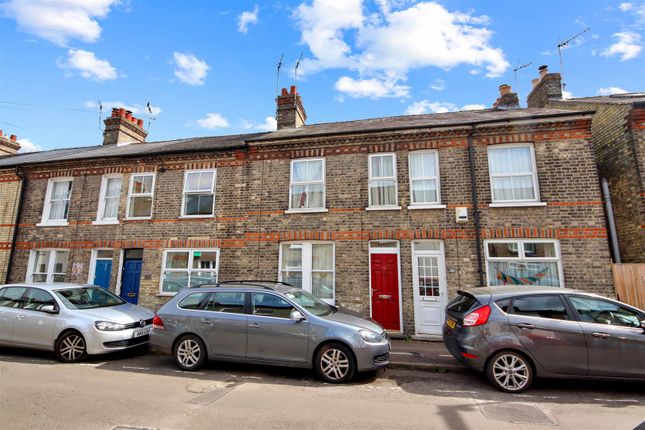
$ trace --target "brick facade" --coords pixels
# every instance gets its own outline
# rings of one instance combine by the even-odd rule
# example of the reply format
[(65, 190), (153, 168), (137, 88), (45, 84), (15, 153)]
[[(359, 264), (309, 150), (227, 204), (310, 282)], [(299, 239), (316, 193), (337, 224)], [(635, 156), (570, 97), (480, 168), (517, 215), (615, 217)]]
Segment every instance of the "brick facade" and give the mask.
[(22, 181), (16, 175), (14, 170), (0, 170), (0, 284), (6, 282), (8, 267), (10, 263), (11, 251), (11, 245), (16, 228), (16, 219), (19, 203)]
[[(114, 248), (111, 288), (117, 291), (121, 249), (144, 248), (139, 304), (156, 309), (168, 299), (159, 292), (164, 248), (219, 248), (219, 279), (277, 279), (280, 242), (310, 240), (334, 242), (335, 246), (335, 278), (336, 304), (369, 314), (370, 304), (369, 269), (369, 244), (371, 240), (398, 240), (404, 333), (415, 333), (412, 268), (412, 241), (423, 239), (439, 239), (444, 245), (448, 292), (452, 297), (457, 289), (478, 286), (478, 273), (470, 187), (467, 140), (471, 127), (462, 126), (439, 130), (427, 129), (388, 131), (249, 142), (245, 148), (218, 151), (83, 161), (83, 168), (72, 162), (23, 167), (27, 177), (14, 263), (9, 276), (11, 281), (24, 281), (30, 250), (52, 248), (71, 250), (66, 281), (85, 283), (88, 279), (92, 248)], [(482, 240), (498, 238), (553, 238), (560, 244), (564, 282), (567, 286), (613, 296), (609, 251), (597, 175), (591, 143), (589, 118), (571, 116), (544, 120), (478, 126), (473, 135), (477, 189), (481, 214)], [(540, 199), (546, 205), (516, 208), (492, 207), (487, 146), (521, 142), (534, 144)], [(284, 213), (289, 207), (290, 161), (306, 157), (325, 157), (326, 213)], [(410, 210), (410, 194), (408, 153), (422, 149), (438, 149), (442, 208)], [(368, 154), (383, 152), (396, 153), (399, 210), (368, 211)], [(216, 168), (215, 214), (213, 218), (180, 218), (184, 173), (185, 169)], [(39, 227), (49, 177), (74, 177), (67, 227)], [(156, 172), (153, 214), (150, 220), (124, 220), (130, 175), (143, 171)], [(118, 225), (94, 225), (102, 174), (123, 173)], [(456, 223), (454, 211), (457, 206), (469, 207), (469, 223)]]

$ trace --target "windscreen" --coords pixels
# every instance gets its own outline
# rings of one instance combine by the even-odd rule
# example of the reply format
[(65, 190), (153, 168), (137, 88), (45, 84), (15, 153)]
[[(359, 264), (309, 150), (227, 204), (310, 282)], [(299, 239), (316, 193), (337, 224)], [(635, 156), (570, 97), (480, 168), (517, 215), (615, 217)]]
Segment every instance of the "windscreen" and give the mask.
[(53, 291), (62, 301), (65, 306), (69, 309), (90, 309), (120, 305), (125, 303), (124, 300), (105, 289), (98, 287), (82, 287), (57, 290)]

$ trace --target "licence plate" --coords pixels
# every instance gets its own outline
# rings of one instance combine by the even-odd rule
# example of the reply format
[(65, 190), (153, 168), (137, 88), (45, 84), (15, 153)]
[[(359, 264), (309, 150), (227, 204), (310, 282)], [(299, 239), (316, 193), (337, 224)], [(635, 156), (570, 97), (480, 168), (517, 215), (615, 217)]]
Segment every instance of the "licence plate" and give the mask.
[(150, 332), (150, 328), (144, 328), (146, 329), (141, 329), (134, 332), (133, 334), (133, 338), (142, 337), (140, 336), (148, 335)]
[(447, 318), (446, 320), (446, 324), (452, 329), (454, 329), (456, 326), (456, 321), (450, 318)]

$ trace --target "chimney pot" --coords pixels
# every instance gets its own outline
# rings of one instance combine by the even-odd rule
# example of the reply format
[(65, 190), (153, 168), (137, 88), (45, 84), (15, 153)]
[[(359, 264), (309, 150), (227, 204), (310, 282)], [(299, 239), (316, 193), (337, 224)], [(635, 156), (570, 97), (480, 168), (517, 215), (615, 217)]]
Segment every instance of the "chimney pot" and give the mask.
[[(124, 108), (114, 108), (112, 116), (105, 119), (105, 128), (103, 134), (103, 145), (115, 144), (144, 143), (147, 136), (147, 134), (143, 128), (143, 120), (132, 115), (132, 111)], [(134, 129), (133, 126), (139, 126)]]
[(288, 93), (286, 88), (282, 88), (281, 92), (281, 96), (287, 96), (288, 94)]
[(125, 117), (125, 109), (123, 108), (119, 108), (118, 113), (119, 111), (119, 116), (124, 117)]
[(112, 108), (112, 112), (111, 116), (114, 117), (118, 117), (119, 113), (119, 109), (117, 108)]
[(10, 139), (12, 142), (16, 142), (17, 138), (15, 134), (14, 136), (13, 133), (10, 137)]
[(503, 96), (507, 94), (511, 93), (511, 86), (510, 86), (507, 84), (503, 84), (499, 86), (500, 97), (501, 96)]
[(127, 110), (125, 114), (125, 117), (127, 120), (131, 120), (132, 116), (132, 112), (128, 110)]
[(538, 68), (540, 79), (544, 77), (549, 71), (548, 72), (548, 67), (547, 65), (543, 65)]
[(137, 125), (142, 128), (143, 128), (144, 120), (142, 119), (138, 119), (137, 121)]
[(294, 85), (293, 84), (290, 88), (290, 93), (292, 94), (296, 94), (296, 86)]
[(0, 136), (1, 138), (3, 134), (1, 128), (0, 131)]

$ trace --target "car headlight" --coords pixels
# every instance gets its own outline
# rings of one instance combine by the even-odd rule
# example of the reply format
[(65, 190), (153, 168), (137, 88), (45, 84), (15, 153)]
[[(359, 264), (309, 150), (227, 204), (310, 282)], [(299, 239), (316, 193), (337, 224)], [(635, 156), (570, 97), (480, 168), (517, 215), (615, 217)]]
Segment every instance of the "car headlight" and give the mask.
[(359, 334), (364, 341), (370, 343), (380, 343), (384, 341), (384, 337), (379, 334), (369, 330), (361, 330), (360, 329)]
[(116, 331), (123, 330), (127, 327), (123, 324), (105, 321), (97, 321), (96, 323), (95, 321), (95, 326), (98, 330), (103, 331)]

